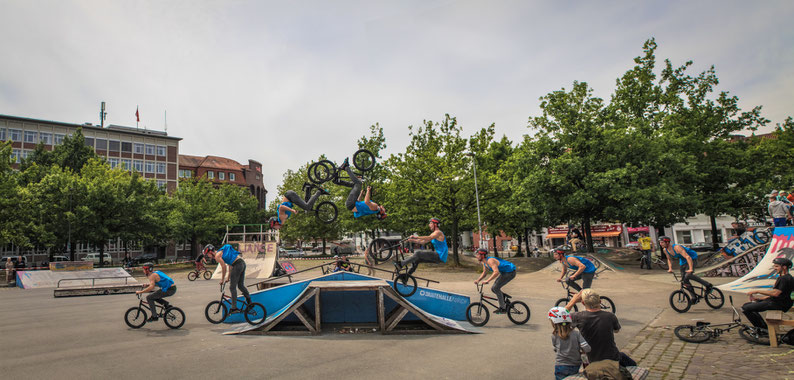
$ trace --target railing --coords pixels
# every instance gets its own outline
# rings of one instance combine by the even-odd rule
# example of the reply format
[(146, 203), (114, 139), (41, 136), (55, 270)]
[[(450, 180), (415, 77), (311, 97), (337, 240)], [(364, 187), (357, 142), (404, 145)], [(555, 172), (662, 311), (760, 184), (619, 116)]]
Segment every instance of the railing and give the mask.
[[(290, 284), (294, 275), (316, 269), (321, 268), (324, 275), (332, 272), (331, 266), (335, 266), (336, 260), (329, 262), (298, 271), (280, 276), (272, 277), (247, 286), (250, 287), (256, 286), (262, 284), (271, 282), (279, 279), (288, 278)], [(362, 267), (384, 272), (391, 274), (391, 278), (393, 281), (396, 276), (396, 272), (362, 264), (355, 263), (351, 263), (348, 264), (355, 266), (355, 273), (359, 273)], [(412, 276), (418, 280), (425, 281), (427, 286), (429, 286), (431, 282), (437, 284), (440, 282), (430, 279), (414, 276)]]
[[(59, 280), (56, 286), (57, 288), (61, 288), (61, 282), (66, 281), (91, 281), (91, 287), (96, 287), (96, 280), (117, 279), (124, 279), (124, 285), (128, 285), (128, 280), (134, 278), (127, 276), (120, 276), (118, 277), (101, 277), (81, 278), (77, 278), (63, 279)], [(117, 284), (106, 284), (109, 285), (123, 285), (121, 284)], [(82, 286), (81, 284), (77, 286)]]

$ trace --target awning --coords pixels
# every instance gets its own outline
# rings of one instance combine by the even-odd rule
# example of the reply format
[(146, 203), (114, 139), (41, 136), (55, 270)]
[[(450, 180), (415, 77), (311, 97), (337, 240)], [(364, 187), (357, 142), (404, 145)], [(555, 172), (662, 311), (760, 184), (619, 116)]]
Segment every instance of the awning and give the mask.
[(615, 237), (620, 235), (622, 233), (619, 231), (610, 231), (606, 232), (592, 233), (592, 237)]
[(566, 238), (567, 234), (568, 233), (561, 233), (559, 234), (548, 234), (547, 233), (546, 238), (552, 239), (555, 238)]

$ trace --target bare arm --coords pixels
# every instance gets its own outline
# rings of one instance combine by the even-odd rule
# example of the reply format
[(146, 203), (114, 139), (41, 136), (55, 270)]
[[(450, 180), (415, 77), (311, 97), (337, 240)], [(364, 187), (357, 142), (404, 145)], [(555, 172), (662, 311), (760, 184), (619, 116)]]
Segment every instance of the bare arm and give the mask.
[(578, 266), (577, 270), (574, 274), (570, 276), (572, 279), (576, 279), (586, 268), (586, 265), (582, 263), (578, 258), (572, 257), (573, 262), (572, 264)]
[(575, 305), (577, 303), (581, 301), (581, 291), (580, 291), (571, 299), (565, 307), (567, 311), (573, 310), (573, 308)]
[(220, 284), (224, 284), (226, 281), (227, 265), (222, 258), (221, 255), (216, 253), (215, 259), (221, 267), (222, 271), (222, 274)]
[(486, 273), (485, 263), (483, 263), (483, 270), (481, 274), (474, 283), (477, 284), (485, 277)]
[(408, 241), (416, 243), (425, 244), (429, 243), (430, 241), (434, 239), (438, 240), (438, 239), (442, 234), (443, 233), (439, 230), (434, 231), (434, 232), (427, 236), (414, 236), (409, 238)]
[(139, 291), (136, 291), (136, 295), (137, 294), (152, 292), (155, 286), (155, 284), (156, 280), (160, 280), (158, 275), (153, 273), (149, 278), (149, 285), (145, 288)]
[[(499, 261), (494, 258), (492, 258), (487, 261), (487, 265), (491, 267), (493, 274), (483, 283), (489, 283), (493, 280), (500, 275), (500, 273), (498, 269), (498, 262)], [(484, 271), (483, 274), (485, 273)]]

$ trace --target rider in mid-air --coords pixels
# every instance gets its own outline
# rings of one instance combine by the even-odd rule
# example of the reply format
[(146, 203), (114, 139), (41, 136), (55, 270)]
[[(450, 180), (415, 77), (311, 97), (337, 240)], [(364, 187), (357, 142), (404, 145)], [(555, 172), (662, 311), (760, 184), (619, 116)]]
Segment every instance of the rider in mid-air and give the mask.
[(697, 252), (687, 247), (680, 245), (671, 243), (671, 238), (666, 236), (661, 236), (659, 239), (659, 244), (667, 258), (669, 274), (673, 272), (671, 258), (678, 258), (682, 278), (681, 281), (687, 290), (691, 293), (693, 303), (698, 303), (698, 298), (689, 280), (693, 280), (701, 284), (705, 287), (705, 294), (709, 293), (713, 286), (708, 282), (695, 275), (693, 271), (697, 264)]
[(497, 295), (499, 302), (499, 309), (496, 313), (498, 314), (506, 312), (505, 299), (504, 294), (500, 289), (516, 277), (516, 266), (510, 262), (499, 258), (487, 257), (487, 249), (479, 248), (476, 253), (476, 257), (483, 267), (483, 271), (480, 277), (473, 283), (478, 284), (483, 279), (488, 271), (493, 271), (492, 275), (482, 284), (484, 285), (489, 283), (496, 278), (494, 284), (490, 290)]
[[(561, 282), (569, 269), (575, 272), (568, 279), (566, 283), (577, 291), (591, 287), (595, 275), (596, 269), (595, 265), (588, 259), (584, 257), (571, 255), (567, 256), (563, 253), (565, 252), (559, 248), (554, 250), (554, 258), (562, 264), (561, 276), (557, 280), (557, 282)], [(579, 279), (581, 278), (583, 283), (581, 288), (575, 281)]]
[(350, 182), (338, 179), (333, 182), (343, 186), (351, 187), (351, 190), (346, 201), (346, 208), (353, 212), (354, 217), (357, 218), (368, 215), (376, 214), (377, 219), (382, 220), (387, 216), (385, 208), (371, 200), (372, 191), (370, 186), (367, 187), (363, 202), (360, 199), (363, 185), (363, 181), (353, 172), (347, 157), (339, 169), (347, 172), (350, 178)]
[(316, 191), (310, 197), (310, 191), (314, 186), (308, 183), (304, 183), (303, 187), (305, 192), (304, 198), (301, 198), (295, 191), (291, 190), (286, 191), (278, 208), (276, 217), (270, 218), (270, 227), (273, 229), (280, 229), (282, 226), (291, 215), (298, 212), (294, 207), (297, 206), (307, 211), (312, 211), (315, 203), (320, 196), (330, 194), (329, 192), (321, 188), (316, 188)]
[[(164, 308), (168, 308), (170, 304), (162, 298), (171, 296), (175, 294), (177, 289), (176, 286), (171, 278), (160, 271), (153, 271), (154, 263), (148, 262), (143, 265), (143, 271), (149, 281), (149, 285), (145, 288), (136, 292), (136, 294), (149, 293), (149, 292), (153, 293), (145, 297), (148, 303), (151, 311), (151, 315), (147, 322), (158, 321), (158, 316), (156, 309), (155, 302), (160, 303)], [(154, 292), (155, 285), (161, 288)]]
[(431, 243), (435, 250), (416, 250), (412, 256), (402, 261), (395, 261), (394, 265), (400, 270), (404, 267), (410, 264), (411, 266), (408, 271), (408, 275), (414, 273), (417, 268), (419, 263), (423, 262), (430, 263), (438, 263), (442, 262), (446, 263), (448, 252), (448, 246), (444, 235), (440, 228), (440, 220), (436, 218), (430, 218), (429, 223), (431, 234), (427, 236), (412, 236), (407, 239), (408, 242), (423, 244)]

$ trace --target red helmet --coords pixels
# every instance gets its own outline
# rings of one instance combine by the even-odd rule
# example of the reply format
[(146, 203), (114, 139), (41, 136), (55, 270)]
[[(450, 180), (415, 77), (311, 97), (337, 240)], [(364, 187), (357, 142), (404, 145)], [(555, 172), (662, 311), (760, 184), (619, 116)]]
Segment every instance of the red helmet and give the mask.
[(487, 255), (488, 253), (488, 251), (487, 250), (483, 248), (479, 248), (478, 250), (477, 248), (476, 254), (482, 254)]
[(671, 238), (667, 236), (661, 236), (658, 238), (659, 242), (665, 242), (669, 243), (671, 242)]
[(435, 223), (436, 225), (440, 227), (440, 220), (436, 218), (430, 218), (429, 222), (431, 223)]

